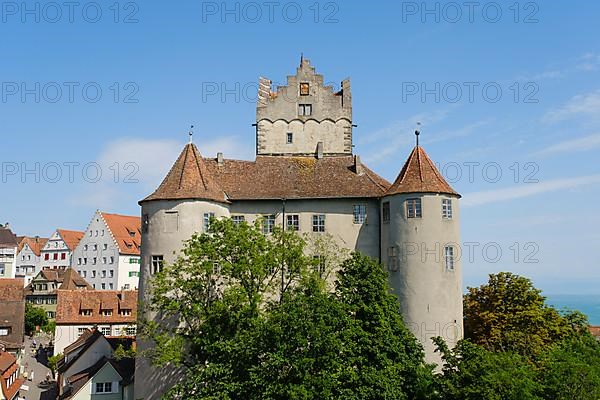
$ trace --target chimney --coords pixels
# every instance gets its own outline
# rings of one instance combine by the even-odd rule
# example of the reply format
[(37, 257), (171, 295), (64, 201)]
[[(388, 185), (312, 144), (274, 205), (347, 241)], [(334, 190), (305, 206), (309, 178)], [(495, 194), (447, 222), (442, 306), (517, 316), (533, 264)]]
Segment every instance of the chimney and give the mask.
[(224, 159), (223, 154), (222, 152), (218, 152), (217, 155), (217, 162), (218, 166), (223, 166), (224, 164)]
[(364, 169), (361, 162), (360, 157), (359, 155), (355, 155), (354, 158), (354, 165), (355, 173), (360, 176), (364, 174)]
[(323, 142), (318, 142), (317, 145), (317, 159), (322, 159), (323, 157)]

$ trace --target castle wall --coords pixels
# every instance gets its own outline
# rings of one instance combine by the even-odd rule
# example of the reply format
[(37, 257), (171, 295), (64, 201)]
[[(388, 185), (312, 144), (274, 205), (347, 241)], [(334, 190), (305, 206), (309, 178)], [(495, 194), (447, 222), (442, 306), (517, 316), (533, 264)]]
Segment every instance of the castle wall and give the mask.
[[(382, 259), (389, 272), (391, 285), (399, 299), (405, 323), (422, 343), (424, 347), (427, 361), (442, 364), (438, 353), (434, 353), (435, 347), (430, 338), (441, 335), (451, 348), (463, 337), (462, 270), (460, 256), (460, 219), (459, 200), (453, 196), (429, 194), (405, 194), (386, 197), (381, 202), (390, 202), (390, 222), (383, 224), (381, 245)], [(406, 218), (406, 200), (421, 197), (422, 211), (422, 218)], [(452, 219), (442, 219), (442, 202), (443, 198), (452, 199), (453, 213)], [(444, 250), (445, 246), (452, 246), (454, 250), (454, 270), (447, 270)], [(397, 256), (397, 265), (393, 262)]]

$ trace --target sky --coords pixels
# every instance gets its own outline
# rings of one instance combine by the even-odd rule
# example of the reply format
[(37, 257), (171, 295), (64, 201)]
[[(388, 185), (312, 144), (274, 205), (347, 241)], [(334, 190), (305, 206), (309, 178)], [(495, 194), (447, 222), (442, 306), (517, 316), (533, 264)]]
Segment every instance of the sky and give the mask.
[(85, 230), (95, 210), (139, 215), (138, 201), (155, 189), (187, 141), (190, 125), (194, 125), (194, 140), (205, 157), (224, 151), (226, 158), (254, 159), (256, 88), (260, 75), (280, 85), (297, 69), (302, 52), (335, 88), (348, 76), (352, 83), (355, 152), (372, 169), (392, 182), (414, 145), (414, 129), (421, 122), (421, 143), (454, 188), (460, 192), (463, 254), (464, 286), (480, 286), (491, 272), (510, 271), (527, 276), (547, 294), (600, 294), (599, 244), (600, 150), (600, 3), (587, 1), (518, 2), (294, 1), (223, 2), (219, 1), (85, 1), (75, 2), (1, 2), (0, 7), (0, 133), (2, 148), (0, 159), (0, 221), (9, 223), (17, 234), (49, 236), (55, 228)]

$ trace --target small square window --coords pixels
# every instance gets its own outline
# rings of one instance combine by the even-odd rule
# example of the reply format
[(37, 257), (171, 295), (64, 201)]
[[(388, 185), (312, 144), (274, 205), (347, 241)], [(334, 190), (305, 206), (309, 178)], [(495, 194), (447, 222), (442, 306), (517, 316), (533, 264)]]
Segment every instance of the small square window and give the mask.
[(398, 271), (399, 267), (398, 262), (398, 248), (394, 246), (388, 248), (388, 267), (389, 271), (394, 272)]
[(310, 84), (306, 82), (302, 82), (301, 84), (300, 82), (300, 95), (303, 96), (308, 96), (310, 93)]
[(313, 215), (312, 220), (313, 232), (325, 232), (325, 215), (321, 214), (319, 215)]
[(288, 144), (292, 144), (293, 142), (293, 134), (292, 132), (288, 132), (287, 134), (286, 143)]
[(362, 224), (366, 222), (367, 214), (366, 205), (354, 205), (353, 208), (353, 212), (354, 224)]
[(310, 104), (299, 104), (299, 108), (298, 113), (300, 116), (311, 116), (312, 114), (312, 105)]
[(422, 216), (421, 198), (414, 198), (412, 199), (407, 199), (406, 202), (406, 206), (407, 218), (421, 218)]

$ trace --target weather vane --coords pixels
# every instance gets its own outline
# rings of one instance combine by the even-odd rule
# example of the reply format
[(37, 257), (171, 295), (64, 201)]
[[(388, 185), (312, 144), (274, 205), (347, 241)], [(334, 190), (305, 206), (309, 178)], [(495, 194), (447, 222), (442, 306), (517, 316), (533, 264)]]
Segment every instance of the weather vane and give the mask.
[(419, 146), (419, 136), (421, 132), (420, 131), (421, 123), (419, 122), (417, 122), (417, 129), (415, 130), (416, 140), (416, 145)]
[(189, 143), (191, 144), (193, 141), (193, 133), (194, 125), (191, 125), (189, 133)]

